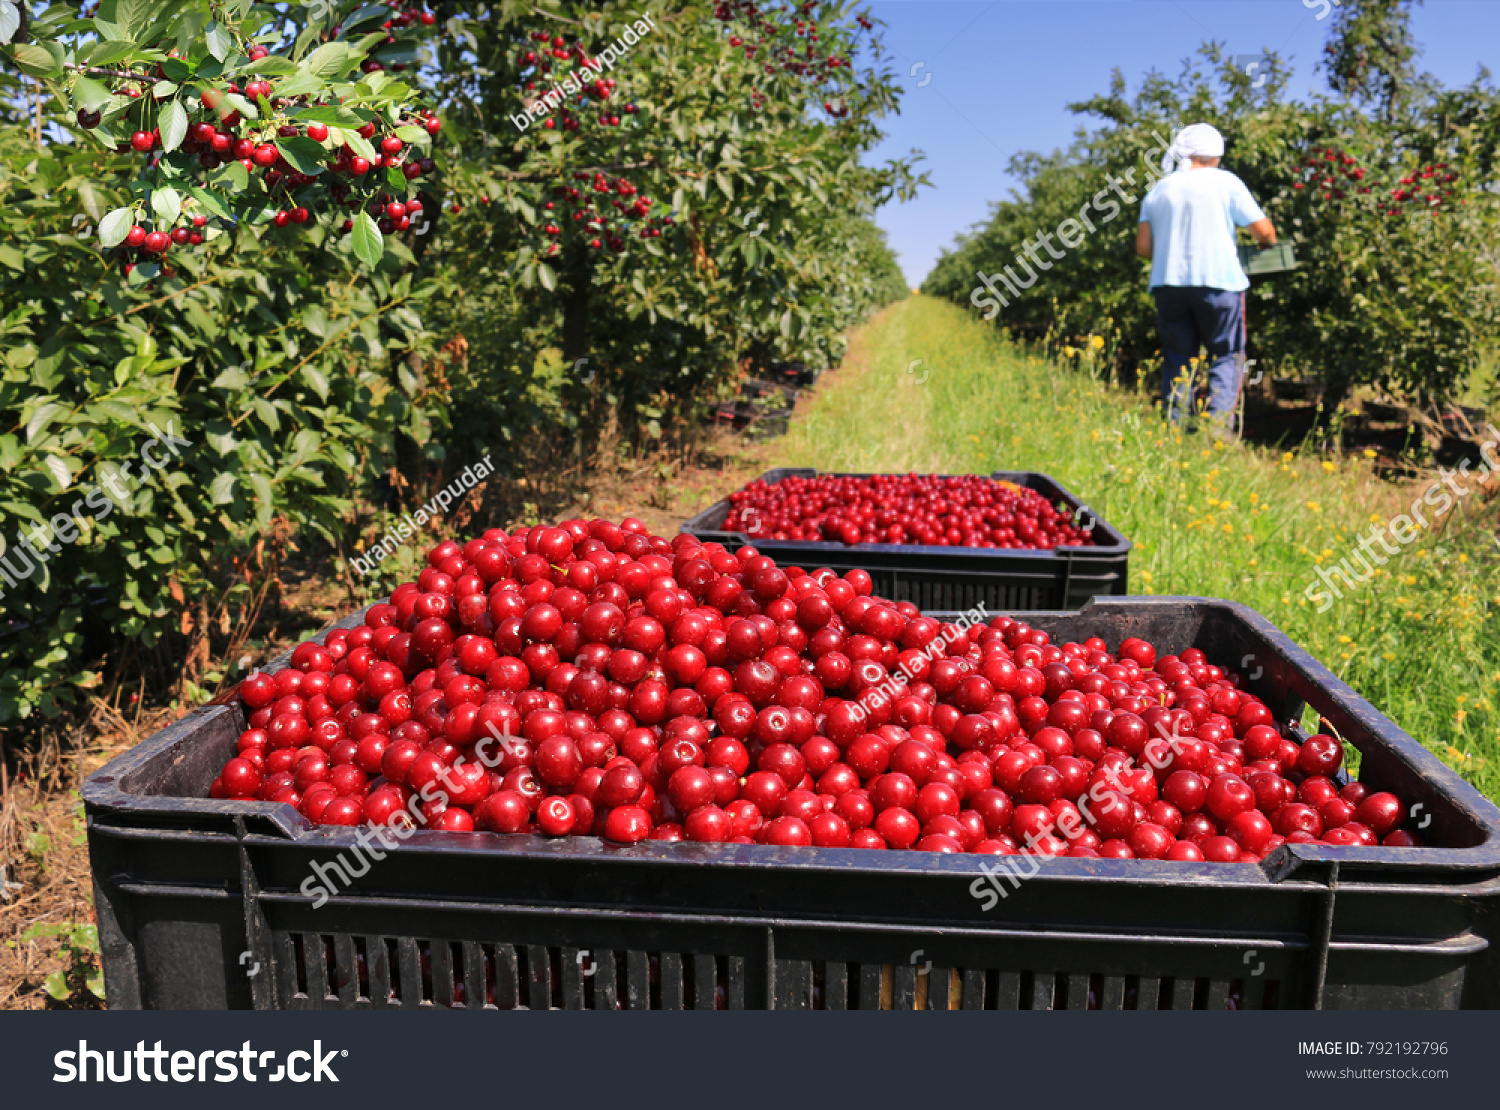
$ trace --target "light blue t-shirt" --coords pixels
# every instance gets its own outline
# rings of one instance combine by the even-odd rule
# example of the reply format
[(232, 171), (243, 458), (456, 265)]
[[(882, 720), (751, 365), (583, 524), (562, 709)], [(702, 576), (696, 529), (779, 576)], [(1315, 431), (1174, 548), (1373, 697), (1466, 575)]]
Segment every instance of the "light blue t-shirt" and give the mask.
[(1229, 291), (1242, 291), (1250, 285), (1238, 258), (1235, 230), (1266, 218), (1244, 183), (1234, 174), (1216, 167), (1200, 167), (1168, 174), (1154, 185), (1142, 203), (1140, 222), (1152, 225), (1153, 254), (1149, 288), (1160, 286), (1200, 286)]

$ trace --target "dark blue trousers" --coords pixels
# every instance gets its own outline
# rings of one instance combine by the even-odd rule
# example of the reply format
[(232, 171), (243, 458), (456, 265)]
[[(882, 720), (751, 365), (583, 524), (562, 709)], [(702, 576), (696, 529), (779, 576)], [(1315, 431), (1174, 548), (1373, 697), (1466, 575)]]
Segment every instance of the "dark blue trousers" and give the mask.
[(1158, 286), (1152, 292), (1156, 302), (1163, 357), (1162, 396), (1164, 411), (1169, 421), (1178, 422), (1191, 408), (1189, 360), (1197, 356), (1201, 346), (1207, 349), (1210, 392), (1207, 415), (1225, 422), (1232, 417), (1238, 398), (1245, 334), (1243, 293), (1205, 287)]

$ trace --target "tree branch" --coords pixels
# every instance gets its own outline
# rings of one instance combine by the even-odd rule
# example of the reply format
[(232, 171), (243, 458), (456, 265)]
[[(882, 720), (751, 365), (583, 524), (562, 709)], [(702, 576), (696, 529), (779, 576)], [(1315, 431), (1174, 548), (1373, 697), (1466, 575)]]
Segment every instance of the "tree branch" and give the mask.
[(101, 76), (153, 84), (163, 79), (153, 75), (98, 67), (71, 65), (64, 66), (67, 70), (89, 76)]
[[(618, 172), (652, 167), (658, 164), (654, 158), (649, 157), (642, 161), (591, 167), (573, 172), (593, 173), (598, 172)], [(549, 172), (515, 173), (503, 172), (498, 176), (507, 181), (530, 182), (550, 181), (556, 179), (556, 174)]]
[(581, 22), (573, 20), (550, 12), (535, 8), (531, 8), (532, 14), (575, 26), (582, 27), (586, 25)]

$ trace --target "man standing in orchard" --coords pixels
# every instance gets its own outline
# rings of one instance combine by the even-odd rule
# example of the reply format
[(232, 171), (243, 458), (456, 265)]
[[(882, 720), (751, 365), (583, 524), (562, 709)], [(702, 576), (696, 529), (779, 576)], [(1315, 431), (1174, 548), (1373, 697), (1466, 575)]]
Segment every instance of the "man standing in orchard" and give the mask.
[(1190, 362), (1202, 346), (1208, 350), (1210, 395), (1206, 414), (1217, 431), (1230, 423), (1237, 405), (1245, 340), (1245, 291), (1250, 284), (1237, 256), (1236, 227), (1247, 227), (1261, 247), (1275, 244), (1275, 229), (1238, 176), (1219, 168), (1225, 145), (1221, 134), (1212, 126), (1201, 122), (1184, 128), (1176, 136), (1162, 161), (1163, 174), (1143, 201), (1136, 242), (1136, 253), (1152, 262), (1149, 286), (1156, 303), (1163, 358), (1162, 397), (1166, 418), (1175, 424), (1192, 405)]

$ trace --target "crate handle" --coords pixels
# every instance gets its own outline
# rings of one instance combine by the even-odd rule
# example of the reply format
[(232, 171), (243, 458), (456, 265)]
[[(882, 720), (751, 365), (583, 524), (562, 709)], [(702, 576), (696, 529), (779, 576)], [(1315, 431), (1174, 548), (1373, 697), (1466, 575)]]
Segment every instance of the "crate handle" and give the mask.
[(251, 961), (250, 976), (252, 1003), (256, 1010), (272, 1010), (276, 1008), (273, 979), (275, 975), (269, 926), (260, 896), (261, 888), (253, 867), (246, 842), (247, 830), (244, 818), (236, 815), (234, 825), (239, 858), (241, 894), (246, 933), (246, 951)]

